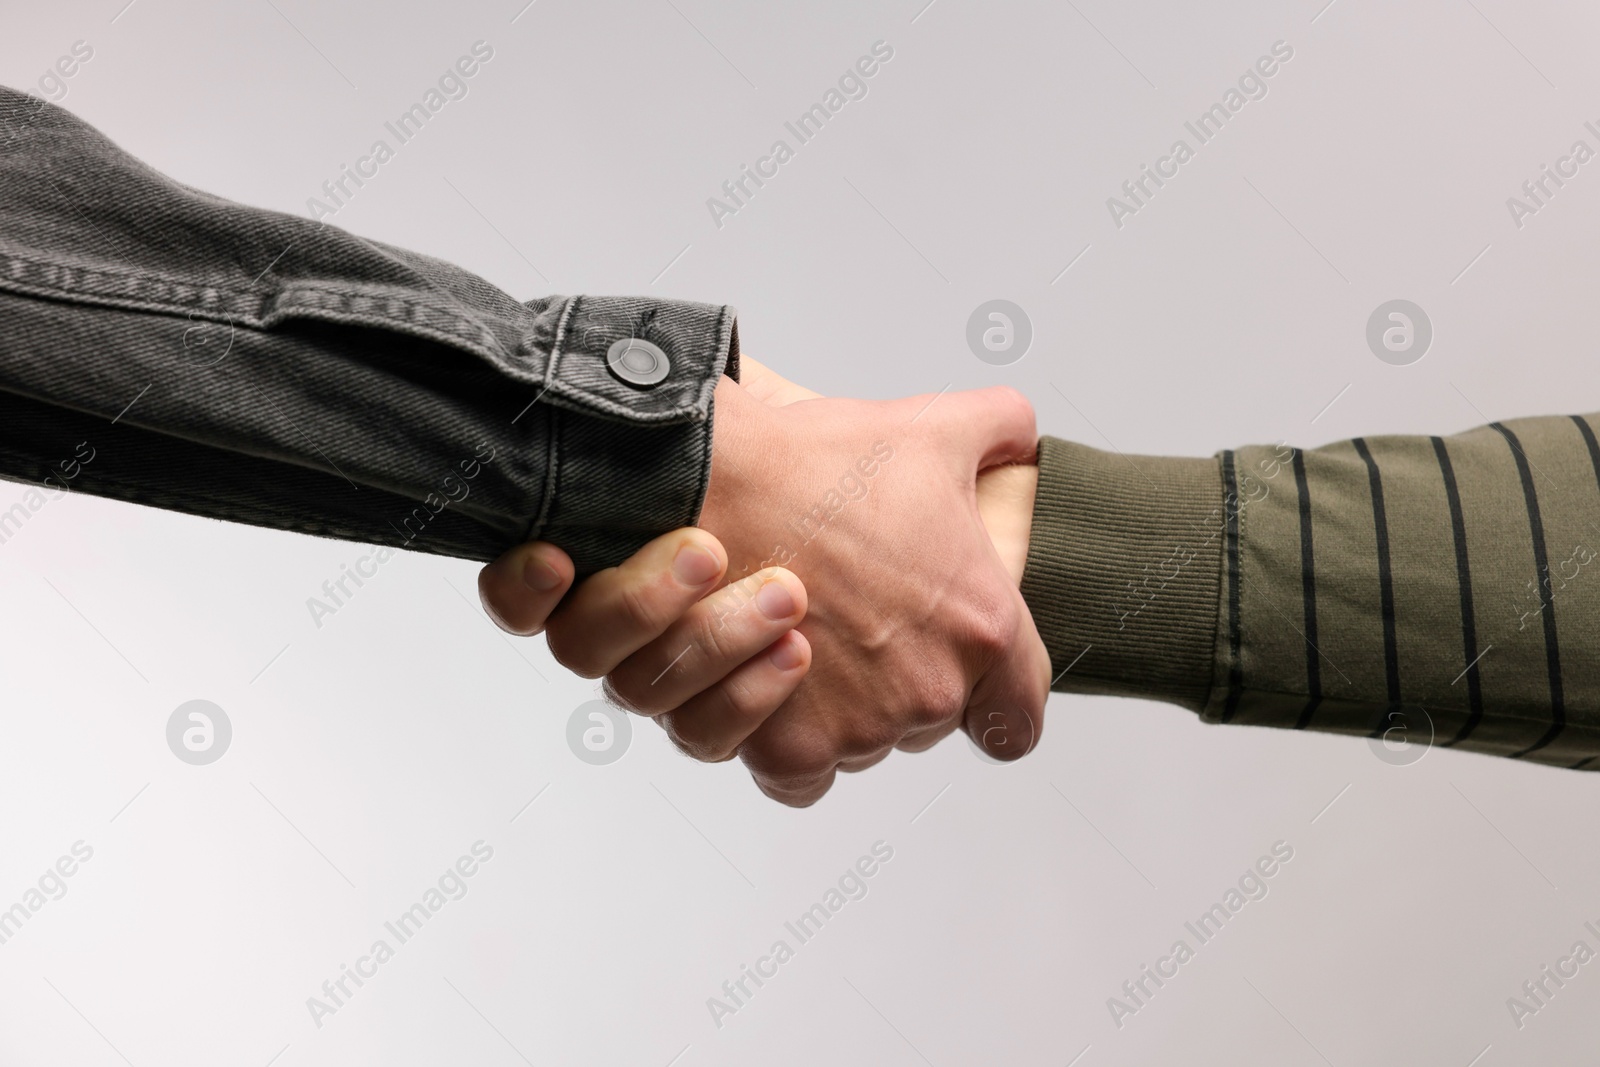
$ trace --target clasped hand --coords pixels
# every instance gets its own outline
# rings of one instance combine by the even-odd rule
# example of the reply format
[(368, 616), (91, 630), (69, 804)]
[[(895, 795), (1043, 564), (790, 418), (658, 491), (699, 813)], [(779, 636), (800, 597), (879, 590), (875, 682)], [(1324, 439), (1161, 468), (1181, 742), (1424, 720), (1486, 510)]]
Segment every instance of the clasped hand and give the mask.
[(572, 562), (556, 546), (534, 542), (510, 550), (480, 573), (480, 593), (491, 617), (513, 634), (545, 632), (554, 658), (583, 677), (602, 677), (609, 700), (658, 722), (682, 751), (705, 762), (741, 757), (763, 793), (790, 806), (807, 806), (828, 792), (838, 771), (864, 770), (896, 750), (924, 751), (959, 727), (997, 759), (1017, 759), (1037, 744), (1049, 680), (1049, 658), (1019, 592), (1033, 488), (1036, 435), (1032, 408), (1018, 392), (1004, 387), (887, 401), (823, 398), (744, 358), (743, 385), (723, 378), (715, 392), (712, 470), (699, 525), (657, 538), (619, 566), (593, 575), (573, 589)]

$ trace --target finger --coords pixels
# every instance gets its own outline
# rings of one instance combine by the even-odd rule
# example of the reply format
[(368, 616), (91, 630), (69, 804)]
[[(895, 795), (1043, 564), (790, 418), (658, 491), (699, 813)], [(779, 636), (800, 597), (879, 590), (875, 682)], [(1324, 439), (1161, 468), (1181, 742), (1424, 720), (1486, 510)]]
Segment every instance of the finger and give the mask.
[(660, 636), (626, 658), (606, 677), (606, 690), (615, 703), (639, 713), (652, 716), (671, 711), (718, 682), (798, 625), (807, 611), (806, 588), (793, 573), (781, 568), (769, 568), (728, 586), (693, 605)]
[[(838, 768), (841, 772), (850, 773), (857, 773), (867, 769), (881, 762), (889, 756), (893, 749), (888, 749), (870, 756), (841, 761)], [(897, 747), (904, 748), (903, 742)]]
[(812, 663), (810, 644), (798, 630), (790, 630), (779, 637), (765, 652), (748, 660), (707, 690), (685, 701), (680, 707), (660, 717), (670, 737), (687, 755), (705, 762), (720, 762), (732, 757), (743, 742), (793, 693)]
[(819, 800), (832, 787), (841, 763), (871, 758), (890, 749), (902, 733), (899, 728), (869, 716), (863, 721), (830, 724), (820, 713), (829, 709), (815, 707), (804, 688), (769, 717), (740, 747), (738, 753), (764, 795), (792, 807), (807, 807)]
[(559, 663), (585, 677), (598, 677), (614, 670), (625, 658), (661, 635), (720, 581), (727, 565), (727, 556), (718, 539), (702, 530), (687, 527), (656, 538), (619, 566), (595, 574), (578, 586), (553, 614), (548, 624), (550, 650)]
[(1030, 620), (1018, 635), (1018, 654), (1002, 663), (979, 680), (965, 714), (964, 728), (980, 750), (995, 759), (1008, 762), (1023, 757), (1037, 745), (1044, 723), (1044, 710), (1050, 679), (1049, 657)]
[(489, 617), (504, 630), (517, 635), (536, 635), (544, 628), (546, 621), (571, 586), (575, 573), (574, 565), (566, 553), (555, 546), (544, 542), (534, 542), (515, 546), (482, 569), (477, 577), (480, 598)]
[(1032, 404), (1017, 390), (1004, 386), (943, 394), (930, 399), (912, 398), (901, 403), (914, 406), (957, 445), (954, 456), (965, 471), (972, 471), (1005, 464), (1032, 462), (1037, 454), (1037, 427)]
[(812, 806), (826, 794), (836, 779), (836, 768), (830, 768), (816, 776), (800, 779), (770, 780), (757, 775), (754, 780), (763, 793), (771, 799), (790, 807), (801, 808)]

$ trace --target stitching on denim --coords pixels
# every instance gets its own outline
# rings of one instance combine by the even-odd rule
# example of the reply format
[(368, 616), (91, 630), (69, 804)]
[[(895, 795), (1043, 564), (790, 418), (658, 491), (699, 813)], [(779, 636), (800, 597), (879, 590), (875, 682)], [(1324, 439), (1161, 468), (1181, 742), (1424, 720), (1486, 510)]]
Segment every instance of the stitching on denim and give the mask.
[(373, 315), (385, 321), (439, 331), (493, 353), (503, 354), (500, 343), (483, 324), (469, 317), (456, 314), (431, 304), (410, 300), (396, 294), (352, 293), (305, 282), (295, 282), (280, 292), (271, 302), (274, 313), (261, 316), (263, 325), (270, 325), (287, 317), (285, 310), (306, 308), (322, 311), (343, 311), (355, 316)]
[(714, 391), (726, 365), (730, 349), (733, 324), (736, 320), (735, 308), (724, 304), (718, 331), (718, 348), (709, 374), (701, 384), (701, 401), (707, 411), (703, 429), (699, 434), (698, 456), (700, 464), (696, 480), (696, 491), (688, 502), (682, 526), (697, 524), (708, 488), (714, 445)]
[[(308, 282), (296, 282), (277, 292), (260, 296), (218, 286), (203, 286), (107, 270), (40, 263), (14, 253), (4, 253), (7, 271), (0, 275), (0, 290), (62, 298), (164, 314), (194, 313), (229, 323), (263, 330), (295, 317), (362, 325), (373, 321), (451, 345), (459, 345), (495, 360), (496, 366), (515, 378), (519, 368), (488, 329), (475, 320), (455, 314), (437, 305), (413, 300), (395, 293), (353, 293)], [(561, 314), (544, 377), (545, 389), (589, 412), (600, 412), (639, 424), (699, 421), (727, 361), (734, 318), (733, 309), (724, 305), (719, 314), (712, 362), (692, 397), (661, 411), (641, 410), (560, 379), (560, 362), (582, 297), (570, 297)]]
[(504, 355), (498, 342), (481, 323), (439, 305), (410, 299), (398, 293), (350, 292), (306, 281), (295, 281), (272, 293), (258, 294), (220, 286), (204, 285), (98, 267), (83, 267), (42, 261), (10, 251), (3, 253), (4, 271), (0, 275), (0, 287), (30, 295), (41, 295), (165, 313), (198, 313), (236, 318), (241, 325), (265, 328), (285, 319), (292, 310), (312, 310), (378, 318), (385, 323), (436, 332), (449, 343), (463, 342), (491, 355)]
[[(523, 542), (537, 540), (547, 526), (559, 480), (560, 445), (560, 424), (563, 413), (559, 405), (551, 405), (547, 421), (547, 460), (539, 510), (530, 522), (523, 536)], [(558, 319), (549, 357), (546, 362), (546, 372), (542, 396), (550, 391), (554, 384), (562, 346), (570, 319), (580, 298), (575, 296), (568, 299)]]
[(552, 342), (551, 351), (546, 365), (545, 386), (548, 390), (557, 384), (558, 368), (568, 326), (578, 304), (580, 296), (569, 298), (558, 320), (556, 329)]
[(564, 413), (559, 409), (552, 409), (549, 420), (548, 458), (540, 508), (534, 519), (524, 540), (537, 540), (548, 526), (550, 513), (560, 484), (560, 465), (562, 460), (560, 426)]
[(648, 411), (630, 407), (599, 394), (555, 379), (548, 385), (548, 393), (571, 403), (587, 414), (604, 413), (633, 424), (672, 424), (703, 421), (703, 416), (693, 397), (660, 411)]
[(709, 414), (702, 427), (696, 428), (698, 449), (696, 457), (699, 462), (699, 468), (696, 473), (695, 490), (685, 504), (684, 518), (678, 525), (685, 526), (697, 524), (709, 484), (709, 476), (712, 457), (714, 424)]
[[(562, 413), (559, 407), (552, 405), (548, 418), (549, 434), (545, 479), (538, 513), (534, 517), (524, 540), (537, 540), (546, 527), (560, 481), (559, 472), (562, 459), (560, 447), (560, 424)], [(558, 320), (546, 368), (544, 391), (548, 393), (556, 384), (560, 358), (570, 320), (581, 297), (575, 296), (569, 299)]]

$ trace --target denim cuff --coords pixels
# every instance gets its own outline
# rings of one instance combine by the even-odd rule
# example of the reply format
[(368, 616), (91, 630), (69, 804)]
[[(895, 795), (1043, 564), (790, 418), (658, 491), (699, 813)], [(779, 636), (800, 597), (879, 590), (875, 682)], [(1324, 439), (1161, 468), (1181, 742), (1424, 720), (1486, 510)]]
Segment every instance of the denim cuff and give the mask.
[[(543, 402), (551, 405), (548, 479), (542, 506), (525, 537), (558, 543), (572, 556), (580, 574), (620, 562), (661, 532), (697, 522), (710, 474), (714, 389), (723, 374), (737, 371), (738, 345), (735, 311), (732, 307), (631, 297), (581, 296), (550, 302), (559, 306), (551, 336), (538, 329), (522, 348), (547, 353)], [(666, 379), (649, 388), (630, 384), (610, 372), (606, 356), (614, 343), (631, 339), (648, 341), (664, 351), (670, 365)]]

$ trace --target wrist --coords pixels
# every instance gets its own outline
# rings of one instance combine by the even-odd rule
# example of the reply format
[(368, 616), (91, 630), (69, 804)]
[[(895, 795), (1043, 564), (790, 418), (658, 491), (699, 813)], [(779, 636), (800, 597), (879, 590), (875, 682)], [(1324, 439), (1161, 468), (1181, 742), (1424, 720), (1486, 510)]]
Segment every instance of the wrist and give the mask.
[(1013, 583), (1020, 585), (1027, 559), (1031, 532), (1032, 516), (1038, 481), (1038, 467), (1033, 465), (1015, 465), (992, 468), (980, 472), (977, 479), (977, 498), (979, 513), (992, 542)]
[(779, 478), (771, 466), (772, 455), (784, 451), (782, 443), (775, 438), (768, 410), (741, 385), (725, 377), (716, 386), (712, 410), (712, 443), (706, 490), (696, 525), (718, 536), (729, 554), (729, 578), (782, 560), (770, 560), (764, 564), (750, 553), (762, 539), (752, 536), (749, 509), (751, 498), (769, 499)]

